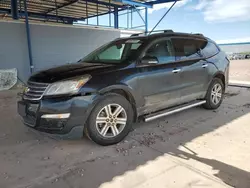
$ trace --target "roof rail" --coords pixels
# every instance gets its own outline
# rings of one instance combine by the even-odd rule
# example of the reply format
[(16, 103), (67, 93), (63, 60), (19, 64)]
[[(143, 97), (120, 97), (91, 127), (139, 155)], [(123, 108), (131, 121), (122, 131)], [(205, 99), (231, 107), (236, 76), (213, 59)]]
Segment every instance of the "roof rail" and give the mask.
[(164, 30), (164, 33), (174, 33), (174, 31), (172, 30)]
[(195, 33), (192, 35), (204, 36), (203, 34), (199, 33)]
[(174, 33), (174, 31), (172, 30), (157, 30), (155, 31), (151, 32), (147, 32), (132, 34), (131, 37), (136, 36), (145, 35), (146, 36), (151, 34), (152, 32), (152, 34), (163, 33)]
[(143, 33), (135, 33), (137, 34), (132, 34), (131, 37), (134, 36), (138, 36)]

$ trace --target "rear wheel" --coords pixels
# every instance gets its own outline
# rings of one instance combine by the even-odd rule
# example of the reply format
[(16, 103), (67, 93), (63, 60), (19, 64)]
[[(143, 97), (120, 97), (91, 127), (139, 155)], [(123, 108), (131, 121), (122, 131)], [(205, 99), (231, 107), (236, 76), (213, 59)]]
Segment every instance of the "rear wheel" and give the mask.
[(217, 78), (214, 78), (211, 83), (208, 89), (206, 96), (206, 103), (202, 106), (207, 109), (217, 109), (221, 104), (223, 100), (224, 92), (224, 85), (221, 79)]
[(104, 99), (98, 103), (92, 111), (85, 126), (85, 133), (89, 138), (95, 142), (100, 145), (110, 145), (115, 144), (119, 142), (125, 138), (130, 131), (132, 127), (133, 117), (133, 110), (131, 104), (122, 96), (115, 94), (109, 94), (104, 97)]

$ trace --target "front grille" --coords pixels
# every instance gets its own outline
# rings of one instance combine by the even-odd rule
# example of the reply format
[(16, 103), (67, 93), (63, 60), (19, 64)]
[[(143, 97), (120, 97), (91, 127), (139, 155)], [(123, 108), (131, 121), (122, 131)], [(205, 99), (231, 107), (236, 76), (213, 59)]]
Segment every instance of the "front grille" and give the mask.
[(34, 82), (28, 81), (27, 87), (28, 87), (27, 91), (24, 92), (23, 98), (26, 100), (30, 100), (34, 101), (39, 100), (41, 99), (45, 91), (49, 84), (48, 83), (44, 83)]

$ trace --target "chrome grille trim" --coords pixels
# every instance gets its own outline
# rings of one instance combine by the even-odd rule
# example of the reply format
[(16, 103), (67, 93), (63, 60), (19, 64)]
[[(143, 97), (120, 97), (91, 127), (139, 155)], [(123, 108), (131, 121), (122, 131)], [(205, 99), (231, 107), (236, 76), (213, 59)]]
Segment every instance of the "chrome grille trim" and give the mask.
[(36, 101), (40, 100), (42, 98), (45, 91), (49, 85), (48, 83), (44, 83), (34, 82), (28, 81), (27, 86), (29, 89), (29, 91), (25, 92), (24, 91), (23, 99), (27, 100)]
[(36, 89), (42, 89), (40, 90), (45, 89), (48, 87), (38, 87), (31, 85), (33, 86), (28, 86), (33, 88)]

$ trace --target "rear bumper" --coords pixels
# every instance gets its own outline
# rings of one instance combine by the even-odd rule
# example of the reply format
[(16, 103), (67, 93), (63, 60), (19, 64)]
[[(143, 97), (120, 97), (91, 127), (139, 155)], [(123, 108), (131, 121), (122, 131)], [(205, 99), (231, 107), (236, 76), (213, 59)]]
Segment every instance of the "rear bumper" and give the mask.
[[(85, 123), (92, 109), (98, 100), (100, 98), (96, 95), (90, 95), (88, 96), (81, 96), (64, 99), (43, 99), (36, 103), (25, 100), (18, 101), (18, 111), (19, 115), (23, 118), (23, 122), (28, 126), (39, 131), (54, 134), (65, 135), (65, 136), (73, 132), (72, 134), (75, 134), (75, 130), (81, 131), (81, 135)], [(53, 115), (57, 114), (69, 114), (69, 116), (62, 116), (59, 118), (44, 118), (44, 115)]]

